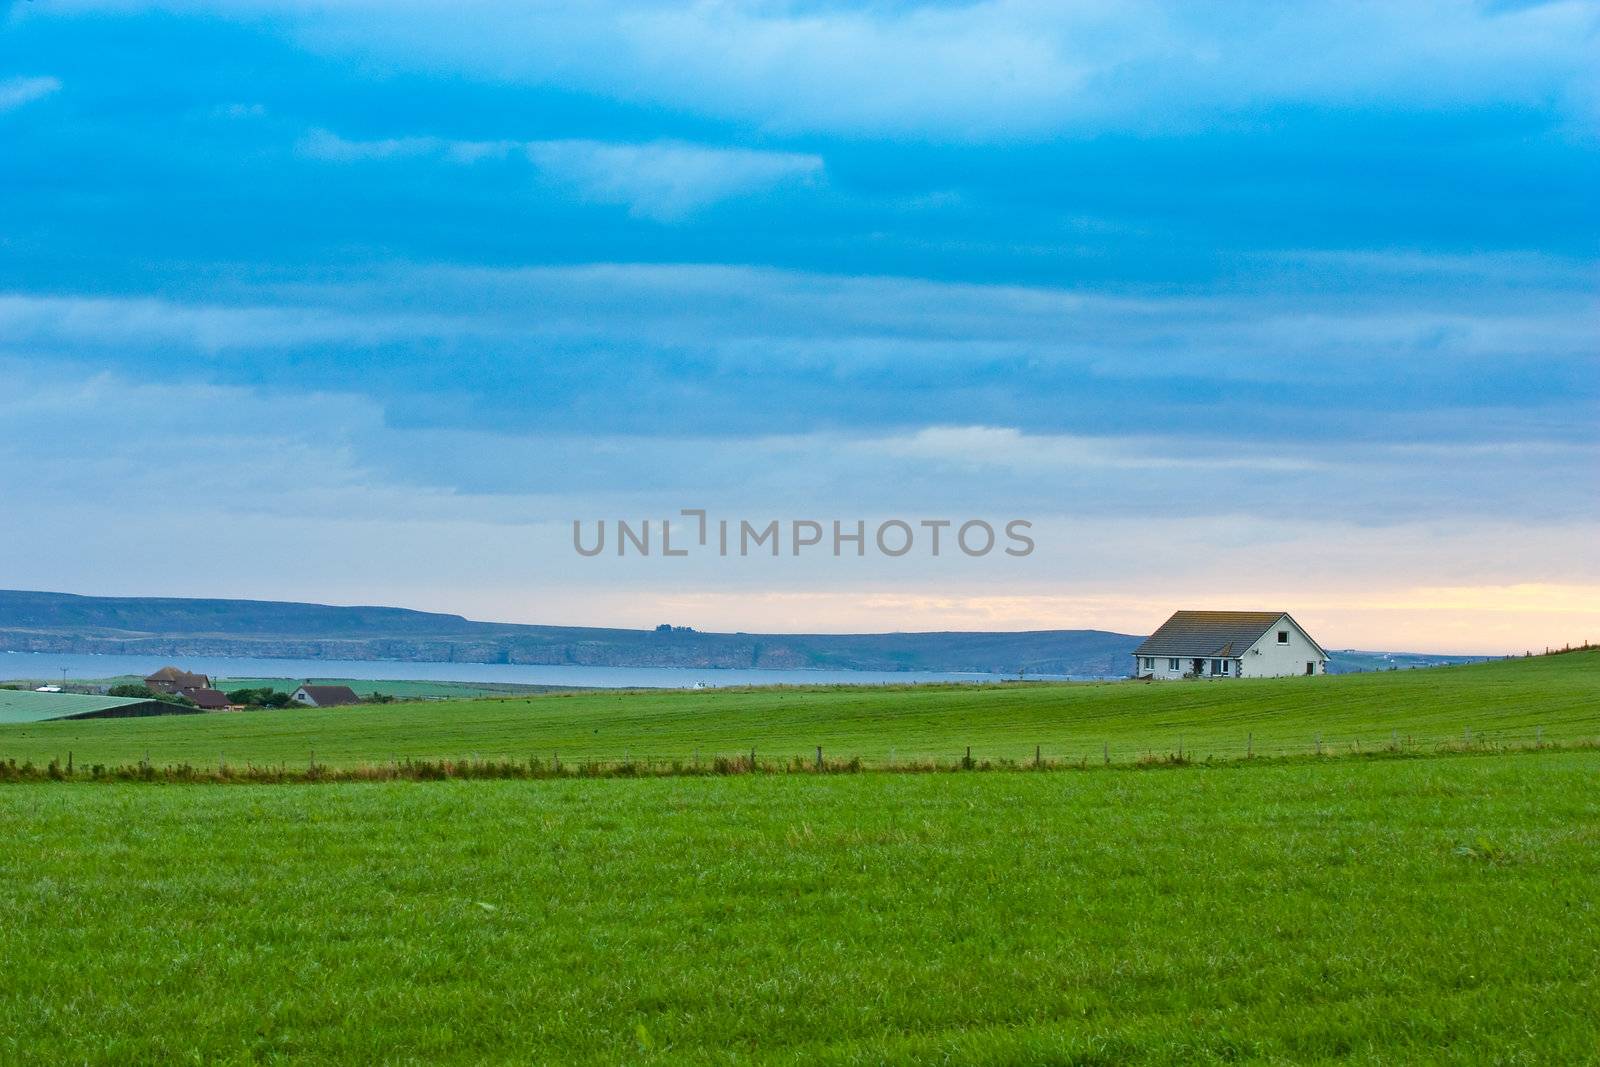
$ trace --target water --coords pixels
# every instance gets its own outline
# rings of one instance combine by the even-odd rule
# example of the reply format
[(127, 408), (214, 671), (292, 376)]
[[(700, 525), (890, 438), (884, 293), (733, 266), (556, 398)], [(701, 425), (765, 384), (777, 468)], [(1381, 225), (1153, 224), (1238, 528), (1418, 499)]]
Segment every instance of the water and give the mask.
[(600, 688), (685, 688), (793, 684), (902, 684), (924, 682), (983, 682), (1008, 680), (1016, 675), (965, 673), (815, 670), (722, 669), (454, 663), (289, 659), (203, 656), (168, 657), (154, 656), (29, 653), (0, 653), (0, 680), (34, 679), (59, 682), (65, 669), (67, 679), (99, 679), (125, 675), (141, 678), (168, 664), (217, 678), (265, 678), (284, 679), (331, 678), (422, 681), (489, 682)]

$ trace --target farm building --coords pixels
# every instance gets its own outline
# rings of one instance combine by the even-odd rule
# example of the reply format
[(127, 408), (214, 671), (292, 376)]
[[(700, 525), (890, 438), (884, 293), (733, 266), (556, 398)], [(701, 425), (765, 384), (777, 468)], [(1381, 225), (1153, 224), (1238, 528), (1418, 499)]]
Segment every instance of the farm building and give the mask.
[(160, 669), (144, 679), (145, 686), (153, 691), (176, 694), (186, 689), (210, 689), (212, 684), (210, 678), (206, 675), (187, 672), (175, 666), (170, 665)]
[(300, 686), (292, 695), (290, 699), (302, 705), (321, 708), (359, 704), (361, 699), (349, 686), (339, 685), (307, 685)]
[(1328, 654), (1287, 612), (1177, 611), (1134, 651), (1135, 677), (1159, 679), (1226, 677), (1275, 677), (1325, 674)]
[(119, 698), (55, 692), (18, 691), (0, 689), (0, 723), (26, 723), (65, 719), (123, 717), (197, 713), (199, 709), (146, 698)]
[(179, 690), (177, 694), (192, 701), (200, 708), (207, 711), (224, 710), (230, 706), (225, 694), (215, 689), (207, 688), (185, 688)]

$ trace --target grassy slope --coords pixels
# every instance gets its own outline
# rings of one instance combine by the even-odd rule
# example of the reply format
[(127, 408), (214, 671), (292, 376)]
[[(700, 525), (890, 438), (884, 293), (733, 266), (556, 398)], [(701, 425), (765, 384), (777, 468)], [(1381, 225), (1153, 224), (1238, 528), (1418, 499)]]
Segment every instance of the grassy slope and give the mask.
[(566, 759), (733, 754), (752, 748), (773, 759), (812, 753), (820, 743), (829, 757), (956, 759), (971, 744), (976, 758), (1031, 758), (1037, 744), (1047, 757), (1099, 760), (1106, 744), (1115, 762), (1183, 747), (1197, 757), (1242, 755), (1250, 733), (1258, 754), (1307, 753), (1320, 733), (1329, 749), (1388, 744), (1394, 733), (1423, 745), (1461, 738), (1468, 728), (1476, 740), (1532, 740), (1539, 727), (1548, 741), (1600, 735), (1600, 651), (1461, 667), (1334, 677), (1204, 683), (1036, 685), (555, 694), (521, 699), (0, 726), (0, 757), (43, 762), (71, 751), (78, 764), (135, 762), (147, 752), (154, 763), (303, 762), (313, 750), (319, 763), (349, 765), (401, 757), (547, 757), (554, 751)]
[(11, 965), (0, 967), (0, 1062), (208, 1062), (283, 1058), (303, 1062), (732, 1062), (1196, 1062), (1247, 1059), (1576, 1063), (1600, 1048), (1600, 922), (1593, 888), (1600, 883), (1600, 754), (1545, 752), (1495, 757), (1035, 775), (873, 776), (378, 784), (301, 787), (16, 786), (0, 789), (0, 923)]

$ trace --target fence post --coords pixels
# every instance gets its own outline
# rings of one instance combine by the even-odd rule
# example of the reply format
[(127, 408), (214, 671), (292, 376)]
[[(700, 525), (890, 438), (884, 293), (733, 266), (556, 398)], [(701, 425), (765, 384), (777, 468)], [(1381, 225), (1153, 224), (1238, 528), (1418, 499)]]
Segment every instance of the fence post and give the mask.
[(1109, 751), (1109, 744), (1108, 741), (1103, 743), (1103, 757), (1104, 765), (1110, 766)]
[(1247, 733), (1247, 759), (1253, 758), (1253, 731)]
[(1316, 740), (1315, 744), (1316, 748), (1316, 755), (1321, 756), (1322, 754), (1322, 737), (1319, 732), (1316, 736)]
[(756, 765), (756, 749), (753, 745), (750, 754), (750, 771), (754, 772)]
[(820, 771), (823, 767), (823, 753), (822, 746), (818, 745), (816, 748), (816, 769)]
[[(1036, 743), (1035, 760), (1035, 767), (1037, 768), (1042, 765), (1041, 752), (1041, 746)], [(69, 758), (69, 764), (70, 762), (70, 756)]]
[(1536, 726), (1536, 747), (1543, 748), (1543, 732), (1542, 725)]

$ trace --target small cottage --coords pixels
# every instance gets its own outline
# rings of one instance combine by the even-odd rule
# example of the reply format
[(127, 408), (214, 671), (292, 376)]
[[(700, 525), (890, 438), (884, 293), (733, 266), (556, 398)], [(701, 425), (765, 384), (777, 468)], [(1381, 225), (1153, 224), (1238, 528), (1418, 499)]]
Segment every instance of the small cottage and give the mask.
[(313, 685), (307, 684), (300, 687), (290, 696), (293, 701), (305, 706), (321, 708), (359, 704), (361, 699), (350, 687), (341, 685)]
[(1136, 678), (1153, 679), (1269, 677), (1325, 674), (1328, 658), (1326, 651), (1286, 612), (1177, 611), (1134, 651)]

